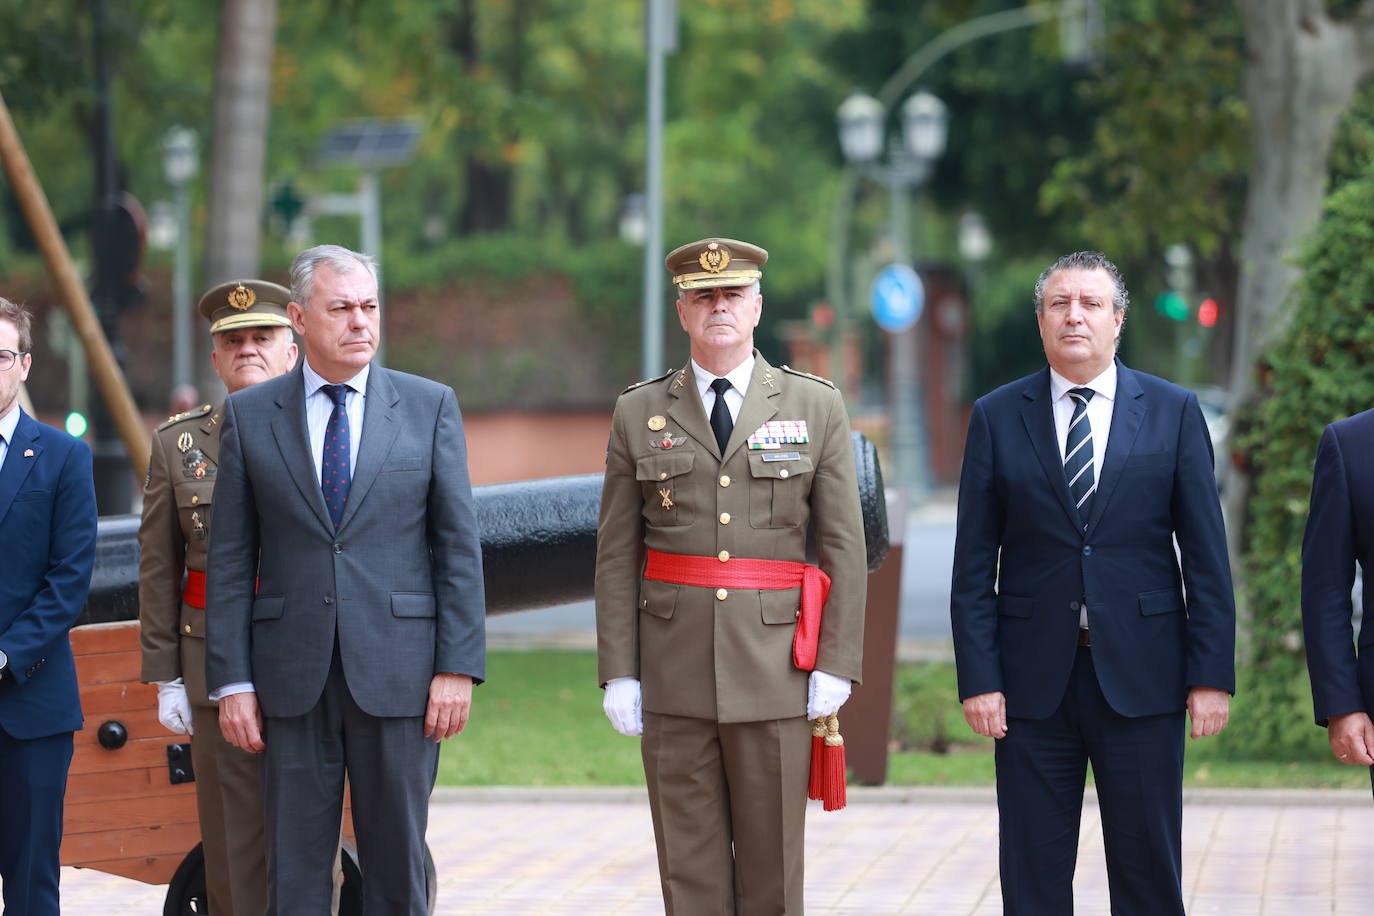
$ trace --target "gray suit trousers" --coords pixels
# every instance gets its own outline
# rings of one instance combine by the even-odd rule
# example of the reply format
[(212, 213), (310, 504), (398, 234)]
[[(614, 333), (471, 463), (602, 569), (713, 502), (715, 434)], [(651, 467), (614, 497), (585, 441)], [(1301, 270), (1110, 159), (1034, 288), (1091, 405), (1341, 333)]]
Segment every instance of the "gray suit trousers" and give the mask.
[(336, 649), (321, 698), (314, 708), (301, 716), (264, 718), (265, 759), (264, 770), (269, 916), (328, 916), (331, 911), (334, 860), (337, 849), (345, 776), (350, 786), (360, 868), (363, 874), (364, 916), (426, 916), (427, 894), (424, 859), (428, 801), (437, 773), (439, 745), (423, 736), (424, 717), (376, 717), (361, 711), (349, 690)]

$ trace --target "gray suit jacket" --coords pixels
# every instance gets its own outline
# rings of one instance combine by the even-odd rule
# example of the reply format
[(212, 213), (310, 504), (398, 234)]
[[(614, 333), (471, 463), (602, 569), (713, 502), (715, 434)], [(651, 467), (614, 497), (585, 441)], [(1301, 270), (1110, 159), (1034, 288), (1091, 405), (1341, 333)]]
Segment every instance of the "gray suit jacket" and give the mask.
[(336, 636), (348, 688), (360, 708), (374, 716), (423, 716), (432, 675), (443, 671), (483, 679), (485, 670), (485, 611), (480, 542), (471, 494), (461, 416), (453, 390), (435, 382), (375, 366), (369, 372), (359, 451), (344, 516), (336, 533), (321, 493), (308, 440), (301, 364), (292, 372), (234, 394), (226, 401), (207, 576), (207, 681), (210, 691), (234, 682), (253, 681), (264, 716), (299, 716), (312, 708), (323, 691)]

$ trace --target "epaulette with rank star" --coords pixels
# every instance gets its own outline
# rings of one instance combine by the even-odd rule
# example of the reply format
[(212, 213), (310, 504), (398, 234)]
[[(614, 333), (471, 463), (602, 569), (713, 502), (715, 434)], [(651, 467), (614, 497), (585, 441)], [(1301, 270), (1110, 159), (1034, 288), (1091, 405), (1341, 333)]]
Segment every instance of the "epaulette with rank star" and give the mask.
[(659, 376), (643, 380), (635, 383), (622, 390), (622, 395), (643, 386), (659, 381), (664, 380), (679, 370), (673, 369)]
[(212, 410), (212, 405), (208, 404), (204, 404), (196, 408), (170, 416), (157, 427), (158, 432), (162, 430), (190, 418), (194, 418), (203, 416)]
[(833, 389), (837, 387), (834, 382), (819, 376), (793, 368), (785, 364), (781, 366), (784, 371), (794, 375), (807, 378), (823, 384)]

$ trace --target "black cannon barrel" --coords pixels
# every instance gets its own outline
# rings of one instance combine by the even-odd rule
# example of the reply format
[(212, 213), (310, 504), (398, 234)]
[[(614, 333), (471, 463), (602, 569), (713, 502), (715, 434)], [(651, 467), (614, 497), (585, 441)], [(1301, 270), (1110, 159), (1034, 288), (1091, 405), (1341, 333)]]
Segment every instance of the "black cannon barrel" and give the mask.
[[(480, 528), (489, 616), (589, 600), (593, 594), (596, 535), (602, 480), (600, 473), (474, 487), (475, 508)], [(138, 515), (101, 517), (90, 597), (79, 624), (137, 619)], [(860, 432), (852, 434), (870, 571), (878, 568), (889, 551), (886, 507), (876, 449)]]

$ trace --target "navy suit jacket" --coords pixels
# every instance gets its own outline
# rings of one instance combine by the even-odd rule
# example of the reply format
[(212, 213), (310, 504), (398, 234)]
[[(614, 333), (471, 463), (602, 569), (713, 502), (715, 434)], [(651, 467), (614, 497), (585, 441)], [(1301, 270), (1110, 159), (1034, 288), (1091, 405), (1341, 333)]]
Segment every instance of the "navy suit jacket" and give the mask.
[(1128, 369), (1117, 360), (1118, 380), (1109, 438), (1085, 532), (1069, 497), (1053, 420), (1048, 367), (979, 398), (972, 411), (960, 483), (951, 609), (960, 699), (1000, 690), (1005, 695), (1008, 716), (1035, 719), (1051, 716), (1063, 698), (1076, 652), (1080, 602), (1086, 599), (1094, 665), (1104, 697), (1119, 714), (1134, 717), (1181, 711), (1191, 686), (1234, 690), (1234, 599), (1209, 435), (1194, 394), (1167, 381)]
[[(1317, 723), (1325, 726), (1330, 716), (1370, 710), (1374, 696), (1374, 638), (1374, 583), (1368, 574), (1374, 563), (1374, 472), (1366, 463), (1374, 453), (1374, 411), (1367, 411), (1329, 425), (1322, 435), (1316, 457), (1310, 507), (1302, 553), (1302, 611), (1307, 658)], [(1363, 620), (1357, 653), (1352, 621), (1352, 591), (1356, 561), (1366, 573), (1363, 594)]]
[(83, 726), (73, 657), (67, 633), (85, 606), (91, 578), (97, 530), (97, 514), (90, 449), (85, 443), (22, 413), (0, 473), (0, 619), (0, 649), (7, 654), (11, 676), (0, 684), (0, 726), (14, 738), (29, 739), (78, 730)]

